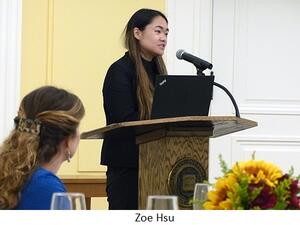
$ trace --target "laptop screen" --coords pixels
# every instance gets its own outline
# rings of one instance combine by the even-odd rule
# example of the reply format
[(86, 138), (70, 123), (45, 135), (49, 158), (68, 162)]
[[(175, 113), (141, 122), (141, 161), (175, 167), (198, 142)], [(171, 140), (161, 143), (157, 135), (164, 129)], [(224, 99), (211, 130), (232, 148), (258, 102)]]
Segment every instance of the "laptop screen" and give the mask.
[(212, 94), (213, 86), (214, 76), (210, 76), (170, 75), (158, 75), (156, 78), (155, 88), (152, 107), (151, 119), (166, 118), (170, 117), (191, 116), (206, 116), (208, 115), (210, 103), (212, 98)]

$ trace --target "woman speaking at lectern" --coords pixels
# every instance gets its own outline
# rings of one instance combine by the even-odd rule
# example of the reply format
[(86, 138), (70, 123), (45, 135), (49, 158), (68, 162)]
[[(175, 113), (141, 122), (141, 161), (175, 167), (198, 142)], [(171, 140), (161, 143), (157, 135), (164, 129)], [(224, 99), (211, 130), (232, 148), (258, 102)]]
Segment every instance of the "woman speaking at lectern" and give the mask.
[[(150, 119), (155, 79), (157, 74), (167, 74), (166, 68), (162, 57), (167, 43), (168, 27), (168, 21), (164, 14), (156, 10), (150, 9), (140, 9), (132, 15), (126, 26), (124, 31), (125, 37), (125, 47), (128, 50), (125, 55), (111, 65), (108, 70), (105, 79), (103, 87), (104, 108), (105, 112), (107, 125), (120, 122)], [(135, 135), (132, 131), (125, 136), (109, 136), (104, 139), (101, 157), (101, 164), (107, 165), (107, 193), (109, 205), (109, 209), (138, 209), (138, 147), (135, 143)]]

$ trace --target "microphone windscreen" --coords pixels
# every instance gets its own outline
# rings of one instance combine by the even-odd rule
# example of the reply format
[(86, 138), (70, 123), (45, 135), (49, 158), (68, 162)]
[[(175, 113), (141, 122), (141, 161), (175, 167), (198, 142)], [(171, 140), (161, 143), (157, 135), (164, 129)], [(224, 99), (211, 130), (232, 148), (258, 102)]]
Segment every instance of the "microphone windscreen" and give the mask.
[(178, 59), (182, 59), (182, 55), (186, 52), (184, 50), (180, 49), (176, 52), (176, 56)]

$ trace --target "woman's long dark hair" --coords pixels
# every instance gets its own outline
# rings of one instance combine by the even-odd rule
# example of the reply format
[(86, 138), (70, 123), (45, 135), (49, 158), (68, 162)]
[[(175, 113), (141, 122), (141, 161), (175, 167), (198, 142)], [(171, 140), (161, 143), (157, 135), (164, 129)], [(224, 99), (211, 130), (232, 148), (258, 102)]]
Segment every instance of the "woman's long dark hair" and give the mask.
[(18, 114), (15, 120), (15, 128), (4, 142), (0, 148), (0, 209), (11, 209), (17, 206), (20, 196), (21, 189), (29, 178), (34, 170), (41, 164), (49, 162), (58, 152), (58, 145), (63, 139), (76, 133), (76, 130), (85, 112), (84, 107), (80, 99), (75, 95), (64, 90), (50, 86), (46, 86), (35, 90), (24, 97), (20, 105)]
[[(125, 47), (129, 50), (129, 55), (134, 62), (137, 75), (137, 96), (139, 107), (139, 111), (140, 119), (149, 119), (151, 111), (152, 105), (154, 87), (153, 86), (149, 79), (149, 77), (143, 65), (140, 46), (138, 40), (134, 36), (133, 28), (137, 28), (142, 31), (143, 31), (147, 25), (151, 23), (155, 17), (160, 16), (164, 18), (167, 23), (168, 21), (165, 15), (159, 11), (151, 9), (140, 9), (132, 15), (126, 26), (125, 31)], [(159, 73), (160, 74), (167, 74), (166, 66), (161, 56), (154, 57)]]

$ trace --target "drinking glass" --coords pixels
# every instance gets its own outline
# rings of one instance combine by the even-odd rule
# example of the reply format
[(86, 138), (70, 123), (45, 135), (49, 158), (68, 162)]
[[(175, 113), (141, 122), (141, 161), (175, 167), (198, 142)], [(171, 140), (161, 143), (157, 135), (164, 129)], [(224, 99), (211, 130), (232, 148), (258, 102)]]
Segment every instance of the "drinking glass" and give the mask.
[(177, 210), (178, 208), (178, 197), (176, 196), (158, 195), (154, 196), (148, 196), (146, 209), (149, 210)]
[(86, 208), (86, 206), (85, 197), (83, 193), (74, 193), (63, 192), (59, 193), (53, 193), (52, 198), (50, 210), (85, 210)]
[(193, 203), (193, 209), (196, 210), (203, 209), (203, 204), (207, 199), (208, 188), (208, 184), (200, 183), (196, 183), (195, 186), (194, 190)]

